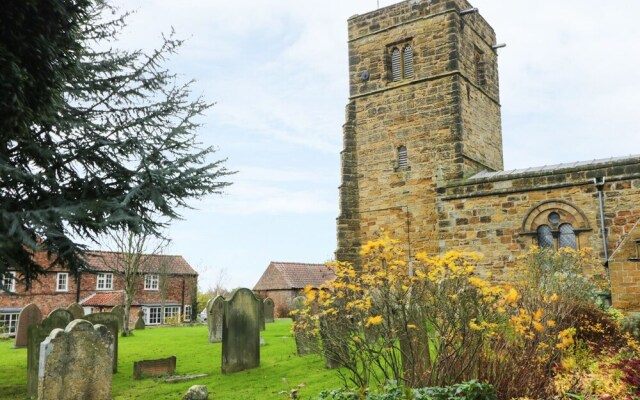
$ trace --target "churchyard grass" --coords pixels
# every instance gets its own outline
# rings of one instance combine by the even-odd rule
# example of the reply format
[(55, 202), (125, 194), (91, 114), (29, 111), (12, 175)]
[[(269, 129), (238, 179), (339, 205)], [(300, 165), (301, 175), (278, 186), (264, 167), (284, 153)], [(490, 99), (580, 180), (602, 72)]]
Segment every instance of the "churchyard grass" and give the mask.
[[(298, 358), (293, 337), (290, 330), (291, 320), (286, 319), (266, 324), (266, 331), (260, 332), (267, 345), (261, 346), (261, 360), (259, 368), (226, 375), (221, 374), (221, 343), (209, 344), (206, 326), (149, 328), (135, 333), (133, 337), (119, 337), (119, 350), (118, 371), (113, 378), (113, 399), (172, 399), (181, 398), (190, 386), (198, 384), (207, 385), (212, 398), (227, 399), (268, 399), (289, 398), (279, 392), (289, 390), (300, 384), (305, 384), (297, 391), (302, 399), (316, 396), (323, 390), (342, 386), (337, 371), (325, 370), (322, 358), (314, 354)], [(0, 341), (0, 399), (26, 399), (26, 349), (13, 349), (13, 340)], [(207, 377), (179, 383), (164, 383), (162, 379), (147, 379), (136, 381), (132, 379), (133, 361), (164, 358), (172, 355), (177, 357), (176, 375), (186, 375), (207, 373)]]

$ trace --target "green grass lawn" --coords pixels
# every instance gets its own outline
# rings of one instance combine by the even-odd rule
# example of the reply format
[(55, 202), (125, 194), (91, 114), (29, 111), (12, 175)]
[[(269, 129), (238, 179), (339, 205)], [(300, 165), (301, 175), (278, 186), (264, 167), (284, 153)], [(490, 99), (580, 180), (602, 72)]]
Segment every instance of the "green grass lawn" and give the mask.
[[(266, 324), (266, 331), (260, 332), (267, 344), (261, 347), (261, 360), (259, 368), (228, 375), (221, 374), (221, 343), (209, 344), (206, 326), (157, 328), (138, 331), (131, 337), (119, 337), (119, 348), (118, 373), (113, 375), (113, 399), (180, 399), (191, 385), (202, 384), (207, 386), (212, 399), (268, 399), (289, 398), (278, 393), (300, 384), (306, 385), (298, 391), (300, 398), (307, 399), (325, 389), (332, 389), (341, 386), (341, 381), (336, 371), (326, 370), (320, 356), (314, 355), (300, 357), (296, 355), (295, 342), (290, 331), (291, 320), (286, 319)], [(0, 399), (26, 399), (26, 349), (12, 349), (13, 341), (0, 341)], [(173, 355), (177, 357), (177, 375), (206, 373), (210, 376), (185, 382), (169, 384), (157, 379), (147, 379), (136, 381), (132, 380), (133, 362), (139, 360), (164, 358)]]

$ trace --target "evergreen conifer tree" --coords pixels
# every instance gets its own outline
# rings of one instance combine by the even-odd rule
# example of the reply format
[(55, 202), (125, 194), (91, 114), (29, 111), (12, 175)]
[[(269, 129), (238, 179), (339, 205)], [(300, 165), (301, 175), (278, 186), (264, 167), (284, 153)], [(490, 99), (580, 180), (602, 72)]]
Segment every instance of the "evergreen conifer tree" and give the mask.
[(34, 252), (48, 251), (52, 264), (60, 264), (76, 273), (86, 267), (82, 256), (85, 248), (79, 239), (96, 242), (101, 235), (119, 228), (159, 236), (170, 219), (179, 218), (178, 208), (188, 206), (188, 200), (223, 191), (230, 183), (224, 180), (232, 173), (224, 167), (225, 160), (209, 161), (215, 149), (201, 146), (195, 135), (199, 125), (197, 119), (213, 104), (191, 96), (191, 82), (182, 83), (162, 65), (182, 44), (172, 34), (163, 38), (162, 46), (152, 52), (120, 50), (109, 47), (125, 24), (127, 14), (116, 15), (116, 10), (102, 0), (6, 0), (0, 6), (0, 275), (10, 269), (19, 272), (27, 285), (43, 270), (33, 259)]

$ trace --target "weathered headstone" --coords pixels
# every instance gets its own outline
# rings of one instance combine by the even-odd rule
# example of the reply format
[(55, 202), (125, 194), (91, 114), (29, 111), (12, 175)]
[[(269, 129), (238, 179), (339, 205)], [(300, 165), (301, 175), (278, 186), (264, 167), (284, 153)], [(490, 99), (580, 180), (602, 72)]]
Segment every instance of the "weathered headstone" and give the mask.
[(235, 291), (229, 300), (224, 301), (224, 310), (222, 344), (222, 373), (230, 373), (258, 367), (260, 363), (260, 348), (259, 344), (260, 330), (260, 313), (262, 301), (258, 300), (252, 291), (244, 287)]
[(263, 302), (264, 315), (264, 319), (266, 323), (273, 323), (274, 321), (274, 308), (275, 310), (274, 302), (271, 298), (267, 297)]
[(40, 323), (29, 326), (28, 331), (27, 362), (27, 393), (28, 397), (36, 396), (38, 391), (38, 373), (40, 354), (40, 345), (54, 329), (64, 329), (73, 319), (72, 314), (66, 310), (62, 309), (55, 309)]
[(224, 298), (221, 296), (217, 296), (213, 299), (210, 299), (207, 303), (207, 321), (209, 332), (209, 343), (216, 343), (222, 341), (222, 337), (224, 309)]
[(124, 310), (123, 306), (119, 305), (116, 305), (118, 306), (114, 306), (111, 310), (111, 314), (112, 313), (116, 315), (119, 316), (119, 330), (122, 331), (124, 323)]
[(135, 327), (134, 325), (135, 330), (141, 330), (145, 329), (146, 325), (144, 321), (144, 312), (142, 309), (138, 311), (138, 317), (135, 323)]
[(38, 400), (45, 400), (104, 400), (111, 399), (112, 364), (111, 351), (113, 344), (113, 336), (105, 325), (94, 325), (84, 319), (73, 320), (64, 330), (55, 328), (40, 345), (40, 353), (38, 383)]
[(328, 323), (325, 318), (321, 317), (319, 322), (320, 328), (320, 334), (322, 341), (322, 346), (325, 364), (325, 368), (329, 369), (333, 369), (341, 367), (340, 359), (340, 355), (344, 355), (348, 352), (348, 348), (345, 343), (336, 343), (335, 339), (336, 338), (329, 334), (330, 330)]
[(264, 309), (264, 305), (263, 300), (259, 295), (254, 292), (251, 293), (253, 293), (257, 301), (257, 305), (259, 316), (259, 321), (260, 331), (262, 331), (266, 330), (265, 318)]
[(15, 344), (15, 348), (22, 347), (26, 347), (28, 344), (28, 327), (34, 324), (39, 324), (42, 320), (42, 314), (40, 310), (37, 305), (30, 303), (22, 309), (19, 315), (16, 329)]
[(117, 373), (118, 351), (118, 338), (120, 330), (120, 326), (119, 322), (121, 319), (120, 315), (109, 312), (104, 312), (100, 313), (96, 313), (85, 315), (84, 319), (94, 324), (100, 324), (106, 326), (112, 334), (114, 339), (112, 349), (113, 373)]
[(73, 316), (74, 319), (82, 319), (85, 315), (83, 307), (79, 304), (77, 303), (73, 303), (68, 306), (67, 306), (66, 310), (70, 312)]
[[(295, 338), (297, 353), (300, 356), (308, 354), (318, 353), (319, 348), (318, 343), (318, 337), (314, 333), (296, 330), (295, 333)], [(292, 309), (300, 312), (305, 306), (306, 296), (298, 296), (292, 300)], [(293, 313), (293, 318), (294, 322), (298, 320), (298, 316), (297, 313)]]
[(150, 360), (134, 361), (134, 366), (133, 379), (138, 380), (147, 377), (151, 377), (175, 374), (176, 368), (176, 356), (172, 356), (167, 358), (161, 359)]

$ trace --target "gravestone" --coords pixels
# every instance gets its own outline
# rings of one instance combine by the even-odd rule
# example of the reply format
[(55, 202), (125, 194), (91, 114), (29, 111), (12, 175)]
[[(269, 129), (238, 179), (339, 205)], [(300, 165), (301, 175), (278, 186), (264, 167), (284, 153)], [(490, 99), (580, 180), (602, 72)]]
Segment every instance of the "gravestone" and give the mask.
[(254, 292), (251, 293), (253, 293), (257, 301), (257, 305), (259, 316), (259, 323), (260, 331), (262, 331), (266, 330), (264, 307), (263, 299), (258, 295)]
[(137, 380), (142, 379), (145, 377), (153, 377), (165, 375), (174, 375), (176, 370), (176, 356), (172, 356), (167, 358), (161, 359), (148, 360), (134, 361), (134, 366), (133, 379)]
[(274, 321), (274, 308), (275, 310), (274, 302), (271, 298), (267, 297), (263, 302), (264, 315), (264, 319), (266, 323), (273, 323)]
[(74, 319), (82, 319), (85, 315), (83, 307), (79, 304), (77, 303), (73, 303), (68, 306), (67, 306), (66, 310), (70, 312), (73, 316)]
[(138, 317), (135, 323), (134, 329), (137, 330), (141, 330), (145, 329), (146, 326), (144, 320), (144, 312), (142, 309), (138, 311)]
[(125, 315), (123, 306), (119, 305), (115, 306), (111, 309), (111, 312), (119, 317), (118, 322), (119, 320), (119, 325), (118, 330), (122, 331), (124, 323), (124, 317)]
[(224, 301), (224, 310), (222, 344), (222, 373), (230, 373), (258, 367), (260, 363), (260, 312), (262, 301), (258, 300), (252, 291), (244, 287), (235, 291), (229, 300)]
[(330, 369), (335, 369), (341, 367), (340, 356), (345, 356), (348, 352), (348, 346), (344, 343), (336, 343), (335, 338), (332, 338), (329, 333), (330, 329), (326, 318), (320, 317), (319, 326), (320, 324), (320, 334), (322, 341), (323, 354), (325, 363), (325, 368)]
[(38, 391), (38, 372), (40, 356), (40, 345), (54, 329), (64, 329), (73, 319), (72, 314), (66, 310), (62, 309), (55, 309), (47, 317), (43, 319), (41, 323), (29, 326), (28, 331), (27, 362), (27, 393), (28, 397), (36, 396)]
[[(318, 353), (319, 348), (317, 335), (310, 332), (306, 332), (295, 330), (294, 334), (295, 338), (297, 353), (300, 356), (309, 354)], [(305, 306), (306, 296), (298, 296), (293, 299), (291, 303), (292, 305), (292, 309), (299, 312), (306, 307)], [(299, 318), (298, 313), (293, 313), (293, 321), (297, 322)]]
[(119, 322), (121, 318), (119, 314), (115, 314), (111, 312), (103, 312), (101, 313), (95, 313), (86, 315), (84, 319), (94, 324), (98, 324), (106, 326), (109, 330), (113, 336), (114, 340), (113, 341), (112, 351), (113, 373), (117, 373), (118, 349), (118, 339), (119, 333), (121, 328)]
[(222, 337), (224, 310), (224, 304), (225, 299), (221, 296), (217, 296), (213, 299), (210, 299), (207, 303), (207, 321), (209, 332), (209, 343), (216, 343), (222, 341)]
[(30, 303), (22, 309), (19, 315), (18, 321), (16, 329), (15, 346), (17, 348), (22, 347), (26, 347), (28, 344), (28, 329), (31, 325), (40, 323), (42, 320), (42, 314), (38, 306), (33, 303)]
[(85, 320), (78, 319), (73, 321), (64, 329), (54, 329), (40, 345), (40, 353), (38, 383), (38, 400), (45, 400), (104, 400), (111, 399), (112, 364), (111, 351), (114, 339), (108, 328), (101, 324), (94, 325)]

